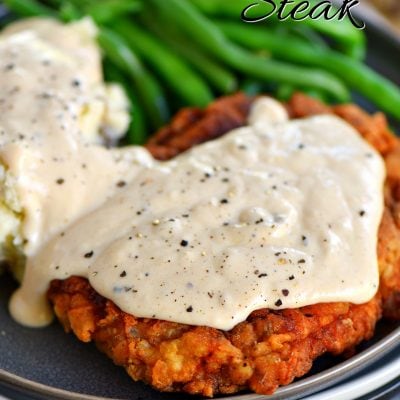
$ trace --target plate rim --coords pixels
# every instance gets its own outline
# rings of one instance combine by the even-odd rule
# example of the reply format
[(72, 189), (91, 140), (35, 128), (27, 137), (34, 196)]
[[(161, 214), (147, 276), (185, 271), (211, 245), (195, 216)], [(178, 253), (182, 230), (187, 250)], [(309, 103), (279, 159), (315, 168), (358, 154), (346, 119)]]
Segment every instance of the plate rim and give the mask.
[(377, 368), (365, 371), (362, 375), (333, 387), (323, 390), (304, 399), (305, 400), (334, 400), (338, 399), (345, 400), (349, 400), (354, 399), (354, 396), (361, 397), (374, 393), (387, 385), (391, 388), (393, 383), (397, 381), (398, 385), (400, 385), (400, 381), (398, 381), (398, 376), (400, 365), (400, 356), (391, 354), (391, 357), (386, 357), (385, 362), (388, 361), (387, 363), (381, 365)]

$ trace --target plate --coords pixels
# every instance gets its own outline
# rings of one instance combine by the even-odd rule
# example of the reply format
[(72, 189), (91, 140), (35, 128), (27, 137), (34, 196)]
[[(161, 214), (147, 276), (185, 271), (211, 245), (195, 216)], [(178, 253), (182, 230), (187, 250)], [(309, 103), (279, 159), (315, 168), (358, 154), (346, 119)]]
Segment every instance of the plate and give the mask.
[[(133, 383), (123, 369), (115, 366), (91, 344), (83, 344), (72, 335), (65, 335), (57, 322), (46, 328), (37, 330), (22, 327), (13, 322), (7, 311), (7, 301), (15, 286), (10, 277), (4, 276), (0, 278), (0, 392), (12, 398), (25, 399), (52, 399), (89, 400), (123, 399), (138, 400), (179, 400), (190, 399), (187, 395), (157, 393), (142, 383)], [(223, 398), (239, 400), (293, 400), (307, 397), (311, 400), (328, 399), (345, 399), (343, 392), (337, 392), (342, 388), (348, 388), (354, 382), (371, 390), (378, 386), (369, 385), (373, 382), (383, 385), (388, 382), (394, 367), (388, 372), (379, 367), (375, 375), (365, 374), (366, 368), (376, 367), (390, 353), (400, 353), (398, 346), (400, 342), (400, 323), (391, 323), (382, 321), (378, 325), (374, 339), (363, 344), (358, 350), (357, 355), (347, 360), (336, 357), (326, 356), (318, 359), (309, 375), (281, 389), (271, 396), (262, 396), (254, 394), (242, 394)], [(368, 64), (400, 85), (400, 43), (370, 23), (367, 32), (369, 39)], [(314, 394), (337, 384), (342, 383), (330, 391), (332, 397), (317, 397), (323, 394)], [(395, 367), (399, 372), (400, 356), (392, 356)], [(374, 107), (358, 98), (360, 105), (372, 111)], [(343, 382), (351, 377), (353, 381)]]
[(336, 386), (305, 398), (304, 400), (351, 400), (356, 398), (360, 400), (375, 400), (380, 399), (383, 395), (388, 394), (393, 390), (397, 391), (400, 385), (399, 377), (400, 365), (400, 358), (398, 355), (400, 351), (400, 347), (396, 347), (391, 353), (381, 359), (371, 368), (355, 377)]

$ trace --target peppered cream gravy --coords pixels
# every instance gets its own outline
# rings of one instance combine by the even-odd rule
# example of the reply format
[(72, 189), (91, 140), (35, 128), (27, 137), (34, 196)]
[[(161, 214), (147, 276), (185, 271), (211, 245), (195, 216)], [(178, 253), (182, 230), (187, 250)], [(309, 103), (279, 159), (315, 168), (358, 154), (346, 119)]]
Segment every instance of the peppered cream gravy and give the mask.
[[(261, 98), (253, 106), (247, 126), (235, 130), (216, 140), (198, 146), (168, 162), (157, 162), (143, 149), (131, 149), (142, 153), (142, 163), (138, 162), (124, 186), (95, 210), (86, 214), (60, 235), (56, 235), (38, 252), (28, 259), (25, 276), (22, 285), (12, 298), (10, 309), (16, 320), (26, 325), (40, 326), (50, 322), (51, 313), (45, 297), (50, 281), (75, 275), (86, 277), (97, 292), (113, 301), (124, 311), (139, 317), (147, 317), (228, 330), (245, 319), (253, 311), (260, 308), (283, 309), (323, 302), (342, 301), (362, 303), (371, 299), (378, 288), (377, 232), (383, 209), (384, 164), (379, 154), (349, 125), (335, 116), (327, 115), (289, 121), (284, 107), (270, 98)], [(98, 190), (94, 181), (92, 191)]]

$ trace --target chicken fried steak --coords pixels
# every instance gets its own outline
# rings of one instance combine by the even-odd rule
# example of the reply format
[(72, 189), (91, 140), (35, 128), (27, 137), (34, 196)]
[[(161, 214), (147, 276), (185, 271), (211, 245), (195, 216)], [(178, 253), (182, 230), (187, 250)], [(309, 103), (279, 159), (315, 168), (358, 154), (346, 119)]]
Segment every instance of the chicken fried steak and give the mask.
[[(353, 125), (367, 141), (377, 149), (385, 159), (387, 170), (387, 179), (385, 187), (385, 209), (379, 232), (378, 251), (380, 274), (380, 287), (375, 297), (367, 303), (360, 305), (345, 303), (318, 304), (301, 308), (278, 311), (263, 309), (253, 312), (246, 320), (227, 332), (207, 327), (192, 326), (153, 319), (137, 318), (122, 311), (113, 303), (96, 293), (85, 279), (78, 277), (53, 281), (47, 295), (66, 331), (73, 331), (79, 339), (85, 342), (92, 341), (117, 364), (123, 366), (134, 380), (141, 380), (161, 391), (179, 391), (206, 396), (234, 393), (246, 388), (259, 393), (268, 394), (308, 372), (316, 358), (325, 353), (338, 354), (351, 351), (362, 341), (372, 337), (376, 322), (382, 317), (400, 319), (400, 142), (389, 130), (384, 116), (380, 114), (370, 116), (355, 105), (330, 107), (298, 93), (286, 106), (291, 118), (300, 118), (315, 114), (334, 113)], [(237, 94), (217, 101), (205, 109), (184, 109), (172, 120), (171, 124), (159, 131), (146, 145), (155, 157), (164, 161), (195, 145), (217, 137), (237, 127), (244, 125), (254, 98)]]

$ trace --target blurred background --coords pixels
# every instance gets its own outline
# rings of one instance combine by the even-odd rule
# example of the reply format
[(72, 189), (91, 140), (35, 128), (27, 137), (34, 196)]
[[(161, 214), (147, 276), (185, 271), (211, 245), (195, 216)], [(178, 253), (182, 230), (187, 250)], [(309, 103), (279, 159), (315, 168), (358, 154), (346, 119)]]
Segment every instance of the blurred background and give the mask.
[(398, 34), (400, 35), (400, 0), (367, 0), (367, 2), (385, 16), (392, 26), (396, 29)]

